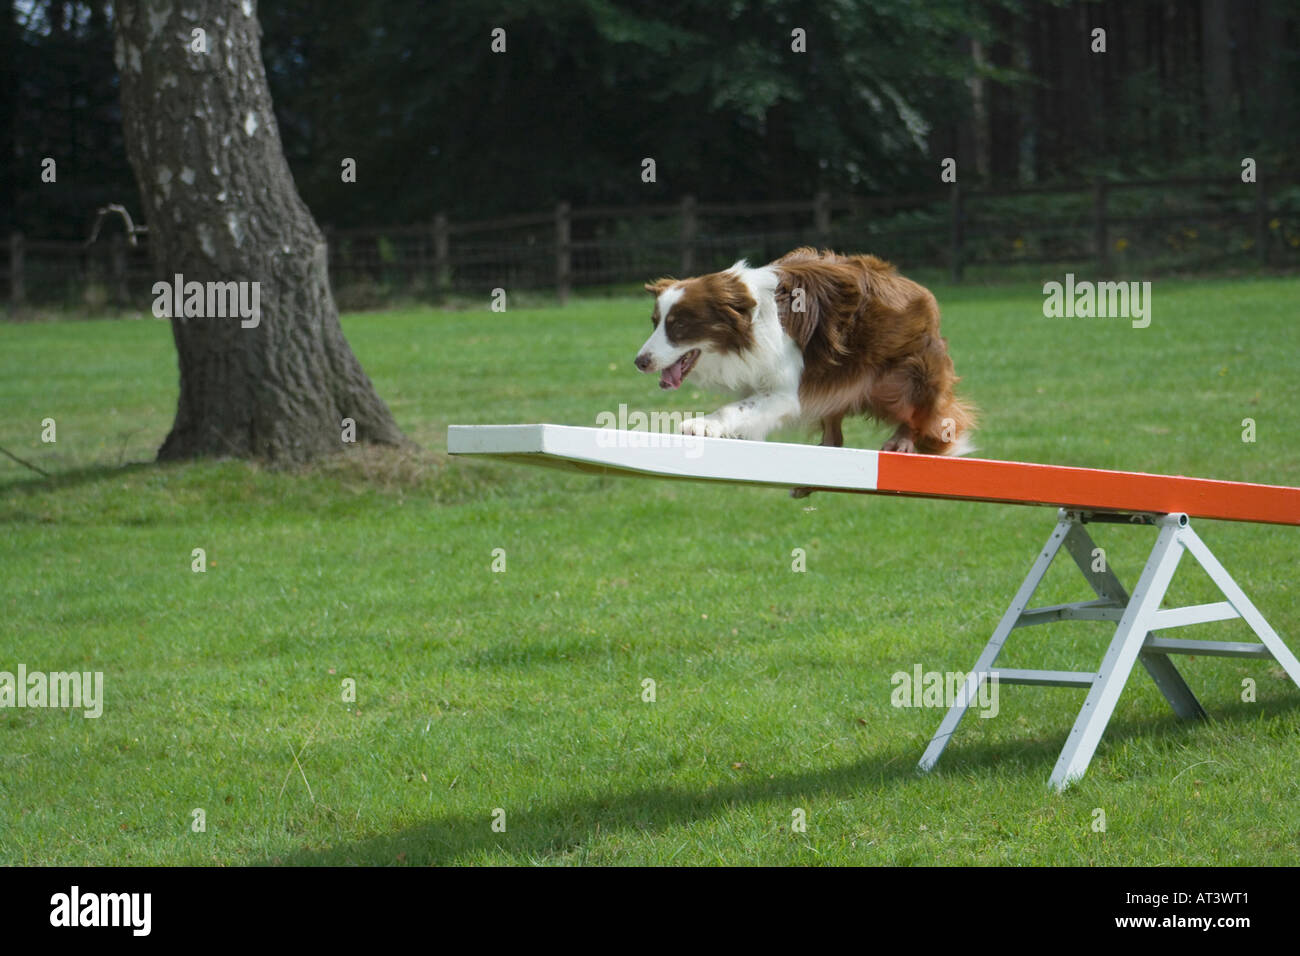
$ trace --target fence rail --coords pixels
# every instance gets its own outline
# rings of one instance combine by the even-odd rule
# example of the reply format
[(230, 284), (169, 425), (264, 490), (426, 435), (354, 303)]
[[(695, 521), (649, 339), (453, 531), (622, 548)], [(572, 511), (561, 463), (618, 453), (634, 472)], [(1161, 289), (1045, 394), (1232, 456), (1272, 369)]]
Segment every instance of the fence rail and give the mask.
[[(884, 197), (832, 196), (825, 191), (804, 199), (745, 202), (703, 202), (689, 195), (678, 202), (575, 208), (562, 201), (550, 210), (460, 223), (440, 214), (427, 223), (367, 228), (325, 228), (332, 280), (343, 304), (396, 294), (435, 298), (451, 292), (552, 288), (563, 303), (575, 287), (646, 280), (662, 274), (687, 275), (725, 266), (741, 256), (765, 262), (802, 243), (878, 253), (908, 268), (944, 267), (955, 282), (973, 265), (1072, 263), (1091, 266), (1104, 275), (1119, 267), (1201, 268), (1217, 260), (1243, 265), (1300, 266), (1300, 179), (1288, 176), (1250, 184), (1223, 178), (1175, 178), (971, 190), (954, 184), (936, 192)], [(85, 302), (128, 306), (156, 280), (144, 246), (129, 247), (120, 234), (94, 244), (33, 239), (10, 235), (4, 281), (12, 305), (63, 295), (78, 286)]]

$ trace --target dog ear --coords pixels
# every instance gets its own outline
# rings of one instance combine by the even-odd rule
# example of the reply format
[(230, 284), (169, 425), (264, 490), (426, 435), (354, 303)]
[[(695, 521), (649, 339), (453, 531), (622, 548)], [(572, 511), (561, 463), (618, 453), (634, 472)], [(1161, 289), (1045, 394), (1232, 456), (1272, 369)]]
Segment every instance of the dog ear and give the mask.
[(752, 324), (751, 312), (757, 304), (744, 284), (736, 276), (726, 272), (707, 277), (708, 298), (718, 312), (737, 333), (747, 332)]
[(750, 328), (751, 322), (751, 311), (755, 305), (754, 301), (746, 292), (724, 299), (719, 302), (718, 307), (723, 314), (729, 319), (733, 327), (741, 330)]
[(677, 280), (670, 278), (661, 278), (652, 283), (646, 283), (643, 288), (656, 297), (668, 288), (672, 286)]

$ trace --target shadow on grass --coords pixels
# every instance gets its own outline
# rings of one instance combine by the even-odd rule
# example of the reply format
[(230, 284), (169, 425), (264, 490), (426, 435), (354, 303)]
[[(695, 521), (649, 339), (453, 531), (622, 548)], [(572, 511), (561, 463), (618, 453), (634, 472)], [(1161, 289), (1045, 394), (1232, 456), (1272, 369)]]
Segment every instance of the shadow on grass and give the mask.
[[(1066, 728), (1050, 739), (967, 744), (956, 738), (933, 775), (920, 775), (915, 768), (925, 743), (844, 766), (758, 779), (735, 779), (716, 786), (690, 790), (664, 786), (551, 803), (527, 809), (507, 808), (509, 827), (505, 834), (491, 831), (489, 807), (473, 815), (449, 814), (418, 826), (327, 849), (290, 852), (275, 859), (277, 864), (316, 866), (405, 864), (455, 864), (485, 853), (501, 852), (519, 861), (551, 857), (577, 849), (599, 832), (645, 833), (708, 819), (739, 805), (759, 804), (780, 798), (841, 800), (870, 791), (899, 790), (899, 798), (917, 797), (927, 778), (952, 774), (960, 777), (1006, 768), (1041, 783), (1045, 800), (1054, 798), (1046, 783), (1065, 739)], [(1111, 721), (1099, 751), (1103, 756), (1124, 740), (1160, 741), (1186, 736), (1188, 724), (1171, 715)], [(1241, 724), (1300, 711), (1300, 700), (1288, 699), (1253, 705), (1240, 704), (1210, 719), (1217, 724)], [(772, 829), (789, 823), (788, 811), (773, 816)]]
[[(445, 452), (413, 446), (394, 447), (362, 445), (304, 464), (268, 462), (228, 457), (213, 457), (179, 461), (144, 460), (120, 464), (95, 463), (42, 476), (28, 470), (0, 482), (0, 497), (16, 498), (72, 490), (139, 474), (182, 472), (187, 468), (238, 463), (267, 478), (320, 479), (351, 490), (422, 492), (438, 503), (453, 503), (498, 497), (503, 499), (517, 492), (523, 472), (518, 466), (495, 462), (464, 462), (451, 459)], [(278, 489), (268, 492), (267, 500), (279, 502), (283, 493)], [(588, 490), (575, 482), (575, 494)]]
[(46, 477), (29, 472), (23, 477), (0, 483), (0, 495), (19, 494), (29, 495), (71, 489), (167, 466), (152, 460), (112, 465), (96, 464), (54, 473)]

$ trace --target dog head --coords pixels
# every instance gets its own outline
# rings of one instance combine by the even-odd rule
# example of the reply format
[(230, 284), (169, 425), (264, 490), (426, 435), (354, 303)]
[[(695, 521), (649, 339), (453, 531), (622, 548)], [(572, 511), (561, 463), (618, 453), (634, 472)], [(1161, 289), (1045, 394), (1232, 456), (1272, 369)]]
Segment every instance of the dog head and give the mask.
[(654, 329), (634, 360), (641, 372), (660, 372), (660, 388), (676, 389), (699, 362), (718, 356), (742, 351), (752, 345), (752, 316), (756, 303), (742, 279), (738, 266), (726, 271), (682, 280), (664, 278), (644, 286), (655, 298), (651, 319)]

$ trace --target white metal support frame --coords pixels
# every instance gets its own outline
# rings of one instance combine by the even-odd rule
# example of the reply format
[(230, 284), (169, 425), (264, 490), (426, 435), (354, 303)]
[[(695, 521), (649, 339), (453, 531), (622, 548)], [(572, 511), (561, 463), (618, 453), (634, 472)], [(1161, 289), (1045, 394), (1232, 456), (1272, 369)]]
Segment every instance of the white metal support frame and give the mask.
[[(918, 765), (921, 772), (934, 768), (983, 681), (993, 678), (999, 683), (1084, 688), (1089, 691), (1050, 777), (1049, 785), (1060, 791), (1085, 773), (1135, 663), (1140, 661), (1180, 718), (1204, 718), (1205, 712), (1169, 658), (1177, 654), (1274, 659), (1300, 687), (1300, 663), (1196, 533), (1185, 513), (1129, 514), (1061, 509), (1053, 532), (1000, 621), (952, 707), (948, 711)], [(1013, 629), (1061, 620), (1117, 621), (1116, 630), (1098, 670), (1088, 672), (999, 669), (994, 664)], [(1159, 535), (1131, 597), (1111, 569), (1093, 571), (1094, 542), (1084, 526), (1090, 522), (1155, 525)], [(1063, 545), (1098, 596), (1095, 600), (1031, 609), (1028, 603)], [(1162, 610), (1162, 601), (1184, 552), (1189, 552), (1220, 590), (1226, 601)], [(1157, 632), (1185, 625), (1242, 618), (1261, 640), (1260, 644), (1156, 637)]]
[[(1060, 790), (1085, 772), (1135, 662), (1140, 661), (1180, 718), (1205, 717), (1205, 712), (1169, 658), (1178, 653), (1275, 659), (1299, 686), (1300, 664), (1192, 529), (1188, 517), (1300, 526), (1300, 488), (1198, 478), (1015, 462), (690, 436), (539, 423), (506, 425), (450, 425), (447, 451), (592, 473), (842, 492), (1058, 507), (1058, 523), (921, 759), (921, 770), (933, 768), (984, 680), (995, 674), (999, 683), (1075, 687), (1089, 692), (1053, 772), (1050, 783)], [(1060, 620), (1113, 621), (1117, 628), (1099, 669), (1087, 672), (993, 669), (1004, 643), (1016, 628)], [(1092, 571), (1093, 542), (1084, 525), (1092, 521), (1157, 526), (1157, 539), (1132, 597), (1110, 570)], [(1097, 595), (1095, 600), (1030, 609), (1029, 601), (1063, 545)], [(1190, 552), (1220, 589), (1226, 601), (1172, 609), (1159, 607), (1184, 552)], [(1257, 644), (1154, 637), (1177, 626), (1242, 618), (1261, 639)]]

